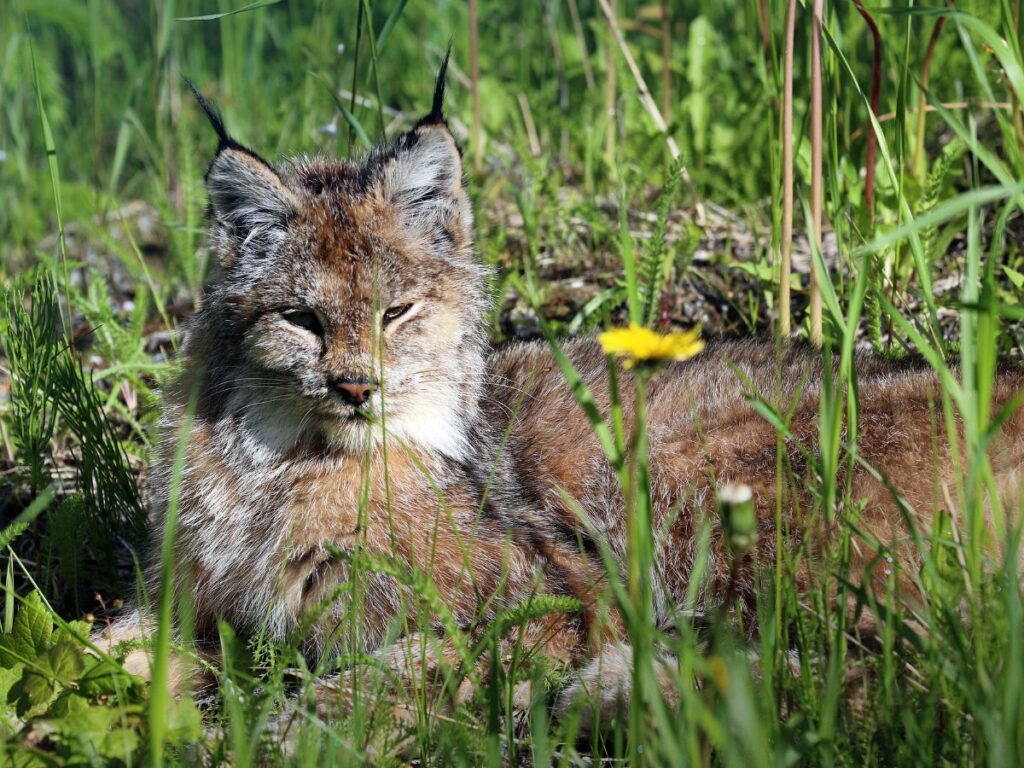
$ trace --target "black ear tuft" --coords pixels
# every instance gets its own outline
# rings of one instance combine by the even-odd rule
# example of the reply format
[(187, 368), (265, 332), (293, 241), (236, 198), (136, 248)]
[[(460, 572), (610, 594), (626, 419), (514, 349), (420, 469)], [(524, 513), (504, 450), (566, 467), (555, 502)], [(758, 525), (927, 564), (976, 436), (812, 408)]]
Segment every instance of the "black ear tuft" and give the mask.
[(192, 93), (198, 104), (205, 114), (218, 136), (219, 140), (218, 152), (222, 149), (229, 147), (236, 146), (236, 142), (228, 135), (221, 116), (218, 111), (209, 104), (190, 79), (186, 78), (186, 81)]
[[(189, 78), (185, 78), (188, 85), (196, 101), (207, 117), (218, 137), (219, 141), (214, 157), (214, 163), (222, 152), (229, 149), (236, 150), (250, 156), (276, 174), (277, 173), (270, 164), (257, 153), (233, 139), (227, 132), (222, 118), (218, 110), (207, 102)], [(207, 181), (213, 168), (213, 162), (206, 174)]]
[(416, 127), (433, 124), (446, 124), (446, 120), (443, 112), (447, 70), (452, 48), (452, 44), (450, 40), (448, 47), (437, 76), (433, 97), (431, 112), (426, 116), (420, 120)]

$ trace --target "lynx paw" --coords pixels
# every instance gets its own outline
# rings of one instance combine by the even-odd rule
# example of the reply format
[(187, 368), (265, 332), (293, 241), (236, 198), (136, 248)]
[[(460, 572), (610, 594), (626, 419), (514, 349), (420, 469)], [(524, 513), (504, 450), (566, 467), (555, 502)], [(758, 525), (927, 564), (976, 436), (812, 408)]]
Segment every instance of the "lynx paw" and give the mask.
[[(96, 646), (111, 655), (119, 644), (130, 642), (137, 643), (149, 643), (153, 635), (152, 627), (136, 610), (116, 620), (109, 626), (94, 633), (91, 639)], [(178, 697), (191, 693), (208, 681), (200, 665), (196, 661), (178, 653), (172, 653), (169, 660), (168, 681), (168, 690), (173, 696)], [(151, 681), (153, 664), (152, 651), (147, 647), (138, 647), (129, 651), (121, 663), (124, 670), (143, 679), (147, 683)]]
[[(580, 732), (586, 734), (614, 722), (616, 717), (628, 707), (633, 688), (633, 648), (626, 643), (617, 643), (605, 647), (601, 653), (580, 670), (575, 681), (562, 691), (555, 705), (554, 715), (561, 720), (571, 713), (578, 713)], [(662, 654), (654, 658), (654, 675), (656, 683), (667, 701), (675, 701), (678, 697), (673, 680), (673, 668), (676, 662), (672, 657)]]

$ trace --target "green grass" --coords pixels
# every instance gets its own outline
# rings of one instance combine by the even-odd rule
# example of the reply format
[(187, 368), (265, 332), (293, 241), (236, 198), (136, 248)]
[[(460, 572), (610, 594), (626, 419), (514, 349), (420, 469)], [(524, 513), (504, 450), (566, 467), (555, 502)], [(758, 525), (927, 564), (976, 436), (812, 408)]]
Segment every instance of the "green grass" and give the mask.
[[(514, 662), (474, 681), (475, 666), (530, 617), (572, 607), (548, 601), (503, 614), (493, 631), (473, 635), (448, 622), (462, 661), (441, 686), (383, 696), (385, 678), (347, 635), (338, 641), (359, 682), (350, 710), (325, 723), (303, 709), (315, 677), (333, 670), (308, 669), (297, 647), (221, 631), (220, 691), (203, 711), (139, 684), (108, 658), (85, 654), (90, 617), (104, 622), (116, 599), (133, 597), (144, 532), (138, 476), (150, 457), (160, 385), (173, 373), (176, 325), (193, 309), (212, 270), (205, 252), (202, 177), (216, 140), (187, 93), (186, 76), (220, 106), (232, 135), (272, 159), (284, 154), (357, 155), (385, 132), (392, 138), (428, 109), (434, 74), (450, 39), (454, 46), (448, 105), (454, 131), (465, 143), (472, 134), (468, 13), (465, 3), (288, 2), (10, 0), (0, 8), (0, 330), (6, 398), (0, 411), (0, 529), (5, 597), (0, 645), (0, 762), (18, 765), (207, 763), (211, 764), (583, 764), (589, 758), (677, 765), (1019, 764), (1024, 761), (1024, 629), (1014, 509), (991, 510), (1010, 565), (989, 562), (982, 547), (992, 471), (984, 449), (1007, 414), (990, 412), (996, 361), (1021, 353), (1024, 276), (1024, 65), (1020, 0), (966, 0), (947, 12), (926, 90), (920, 72), (940, 3), (871, 7), (883, 38), (880, 116), (868, 110), (872, 38), (852, 2), (828, 2), (823, 45), (825, 254), (797, 242), (804, 267), (793, 280), (794, 329), (806, 337), (809, 270), (816, 270), (823, 290), (825, 348), (839, 363), (822, 400), (814, 480), (793, 476), (781, 451), (790, 414), (754, 403), (779, 432), (779, 505), (804, 481), (818, 500), (808, 517), (844, 515), (820, 588), (803, 595), (794, 584), (802, 552), (784, 552), (763, 578), (757, 639), (748, 641), (724, 612), (697, 628), (682, 605), (672, 633), (654, 626), (637, 572), (623, 583), (610, 556), (608, 605), (623, 611), (632, 637), (657, 644), (676, 660), (677, 706), (667, 706), (652, 683), (655, 658), (642, 654), (635, 660), (642, 696), (601, 738), (578, 739), (578, 717), (552, 722), (549, 709), (568, 675), (515, 647)], [(681, 151), (677, 162), (646, 111), (598, 2), (577, 0), (582, 39), (567, 3), (479, 3), (482, 170), (469, 175), (481, 257), (496, 267), (495, 338), (530, 332), (558, 345), (562, 334), (625, 322), (693, 324), (727, 336), (776, 333), (782, 222), (781, 116), (785, 1), (768, 0), (769, 46), (763, 49), (756, 0), (671, 2), (671, 59), (663, 61), (658, 4), (618, 0), (618, 22), (656, 102), (667, 63), (671, 135)], [(933, 414), (936, 434), (964, 434), (954, 501), (959, 516), (921, 540), (923, 609), (916, 614), (894, 599), (878, 600), (845, 578), (849, 547), (860, 535), (842, 463), (856, 461), (857, 387), (852, 352), (863, 341), (884, 355), (921, 354), (940, 372), (944, 393)], [(578, 386), (575, 390), (632, 499), (633, 565), (650, 557), (644, 453), (624, 449), (644, 442), (643, 424), (603, 423)], [(798, 6), (794, 103), (797, 232), (810, 231), (810, 7)], [(375, 569), (389, 572), (445, 620), (429, 577), (388, 562), (357, 562), (347, 591)], [(851, 594), (878, 620), (879, 637), (863, 648), (839, 606)], [(166, 674), (172, 647), (170, 589), (148, 598), (161, 616), (156, 668)], [(870, 131), (879, 143), (875, 209), (867, 211), (863, 165)], [(603, 95), (610, 61), (616, 70), (616, 115), (610, 121)], [(287, 754), (281, 743), (282, 709), (297, 713)], [(513, 713), (513, 696), (522, 681), (532, 682), (526, 712)], [(707, 553), (710, 522), (699, 532), (697, 574)], [(918, 148), (918, 99), (931, 109)], [(454, 701), (466, 675), (474, 684), (469, 699)]]

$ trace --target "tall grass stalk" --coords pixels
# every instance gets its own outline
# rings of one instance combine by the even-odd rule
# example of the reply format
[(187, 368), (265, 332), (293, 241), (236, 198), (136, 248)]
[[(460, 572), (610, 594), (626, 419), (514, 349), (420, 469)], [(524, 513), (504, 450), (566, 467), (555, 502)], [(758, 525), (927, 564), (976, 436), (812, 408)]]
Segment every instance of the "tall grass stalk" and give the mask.
[(60, 261), (63, 272), (65, 293), (64, 297), (67, 313), (65, 332), (69, 342), (73, 339), (74, 329), (74, 312), (69, 280), (67, 247), (64, 222), (59, 163), (56, 145), (44, 103), (37, 66), (34, 46), (30, 41), (29, 49), (32, 66), (33, 81), (49, 175), (55, 218), (56, 216)]
[(163, 766), (168, 721), (172, 704), (169, 686), (172, 662), (172, 640), (175, 635), (175, 608), (181, 585), (175, 585), (175, 548), (178, 508), (193, 416), (198, 398), (198, 388), (193, 393), (176, 437), (176, 447), (172, 469), (170, 490), (161, 538), (159, 591), (157, 601), (155, 636), (152, 649), (150, 695), (148, 712), (149, 720), (149, 758), (153, 766)]

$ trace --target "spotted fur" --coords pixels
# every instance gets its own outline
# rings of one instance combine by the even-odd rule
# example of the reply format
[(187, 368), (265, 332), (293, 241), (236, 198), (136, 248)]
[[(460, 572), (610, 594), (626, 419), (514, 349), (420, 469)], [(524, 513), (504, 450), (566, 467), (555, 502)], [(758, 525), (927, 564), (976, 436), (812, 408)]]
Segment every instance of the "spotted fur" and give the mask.
[[(623, 648), (617, 619), (597, 623), (594, 595), (603, 588), (602, 550), (625, 562), (624, 502), (617, 480), (546, 344), (520, 342), (492, 352), (487, 345), (487, 271), (474, 254), (472, 212), (462, 181), (460, 153), (435, 100), (433, 112), (411, 131), (355, 162), (302, 158), (273, 166), (229, 138), (215, 115), (220, 145), (206, 179), (212, 210), (211, 243), (222, 272), (188, 326), (182, 374), (165, 394), (161, 446), (153, 471), (155, 531), (160, 532), (170, 498), (177, 497), (175, 586), (189, 592), (200, 640), (215, 638), (217, 621), (227, 621), (240, 633), (286, 638), (315, 606), (335, 597), (307, 634), (302, 648), (312, 660), (333, 652), (351, 602), (336, 590), (350, 575), (345, 556), (358, 551), (394, 560), (429, 576), (454, 621), (468, 629), (539, 592), (580, 598), (584, 611), (531, 629), (541, 650), (586, 670), (580, 688), (590, 690), (604, 667), (614, 672), (607, 687), (618, 699), (628, 681), (629, 648)], [(813, 569), (835, 526), (810, 515), (824, 368), (819, 352), (747, 341), (714, 344), (692, 361), (671, 365), (652, 382), (649, 393), (651, 480), (657, 550), (652, 578), (655, 619), (667, 625), (690, 589), (701, 523), (712, 523), (710, 561), (693, 609), (703, 613), (723, 601), (731, 579), (749, 628), (756, 627), (754, 604), (761, 567), (775, 562), (775, 544), (805, 552), (800, 580), (805, 589), (824, 576)], [(885, 480), (892, 480), (925, 534), (935, 509), (946, 507), (954, 471), (939, 414), (939, 385), (932, 371), (919, 365), (858, 357), (860, 463), (844, 462), (866, 532), (894, 549), (907, 593), (918, 565), (906, 524)], [(385, 571), (366, 575), (359, 641), (367, 652), (379, 649), (402, 617), (421, 609), (407, 582)], [(753, 488), (759, 535), (755, 552), (732, 574), (713, 508), (716, 484), (739, 481)], [(591, 339), (569, 341), (566, 350), (606, 418), (611, 406), (605, 357)], [(754, 394), (791, 416), (782, 454), (797, 486), (781, 508), (782, 532), (775, 531), (778, 433), (750, 404)], [(1014, 498), (1024, 457), (1024, 417), (1017, 414), (993, 449), (998, 484)], [(873, 547), (858, 541), (852, 555), (852, 574), (880, 587), (887, 582)], [(1006, 370), (995, 381), (994, 408), (1024, 388), (1021, 373)], [(368, 382), (373, 390), (364, 406), (339, 397), (338, 381)], [(152, 621), (139, 611), (114, 628), (115, 639), (145, 634)], [(631, 377), (619, 371), (624, 420), (632, 419)], [(180, 477), (173, 472), (179, 446), (185, 447)]]

